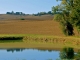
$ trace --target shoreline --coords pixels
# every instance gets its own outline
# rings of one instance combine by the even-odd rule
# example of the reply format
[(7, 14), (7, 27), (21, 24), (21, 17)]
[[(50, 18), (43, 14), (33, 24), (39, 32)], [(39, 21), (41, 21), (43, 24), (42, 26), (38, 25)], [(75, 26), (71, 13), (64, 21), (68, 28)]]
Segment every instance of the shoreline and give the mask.
[(34, 49), (47, 50), (53, 50), (60, 51), (65, 47), (73, 47), (75, 52), (78, 52), (76, 51), (80, 50), (80, 47), (79, 49), (77, 45), (77, 47), (73, 46), (69, 46), (60, 44), (58, 45), (59, 44), (54, 44), (42, 43), (0, 43), (0, 49), (8, 49), (21, 48), (30, 49)]
[[(41, 49), (54, 50), (55, 49), (56, 50), (60, 50), (65, 47), (73, 47), (75, 50), (76, 52), (79, 48), (80, 50), (80, 37), (72, 36), (67, 36), (63, 37), (59, 36), (55, 36), (41, 35), (37, 35), (31, 34), (33, 35), (28, 34), (24, 35), (17, 35), (19, 34), (15, 35), (17, 34), (13, 35), (7, 35), (9, 34), (5, 35), (0, 35), (0, 37), (7, 37), (5, 36), (10, 37), (14, 37), (12, 36), (17, 37), (23, 37), (22, 42), (5, 42), (4, 40), (2, 44), (0, 41), (0, 48), (4, 49), (7, 48), (28, 48), (35, 49), (33, 48), (37, 49)], [(7, 41), (7, 40), (6, 39), (6, 41)]]

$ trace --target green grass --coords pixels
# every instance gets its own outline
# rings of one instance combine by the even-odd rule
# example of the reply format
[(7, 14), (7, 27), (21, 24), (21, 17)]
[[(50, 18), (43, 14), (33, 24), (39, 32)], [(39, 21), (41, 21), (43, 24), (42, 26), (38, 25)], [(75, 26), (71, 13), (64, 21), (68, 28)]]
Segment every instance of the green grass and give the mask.
[(24, 42), (21, 40), (3, 40), (5, 41), (1, 40), (0, 39), (0, 43), (11, 43), (20, 42)]
[[(12, 42), (10, 43), (12, 43), (11, 46), (13, 44), (14, 46), (13, 42), (17, 42), (17, 43), (21, 45), (19, 46), (18, 44), (18, 47), (24, 46), (25, 47), (30, 47), (28, 46), (32, 47), (44, 47), (42, 46), (47, 47), (53, 48), (54, 47), (60, 47), (58, 48), (67, 46), (68, 48), (68, 46), (76, 48), (79, 48), (80, 46), (79, 42), (80, 44), (80, 37), (72, 36), (62, 36), (64, 37), (58, 36), (54, 36), (50, 35), (52, 36), (48, 35), (44, 35), (30, 34), (0, 34), (0, 38), (2, 39), (3, 38), (7, 38), (5, 37), (10, 38), (12, 39), (6, 39), (0, 40), (0, 43), (3, 43), (7, 45), (6, 43)], [(13, 40), (13, 37), (19, 38), (17, 37), (23, 37), (23, 39), (16, 39), (14, 38)], [(36, 46), (36, 45), (37, 45), (38, 46)], [(51, 45), (51, 46), (50, 47), (50, 45)]]
[(63, 38), (61, 39), (73, 40), (79, 40), (80, 38), (80, 37), (74, 36), (61, 36), (63, 37), (59, 36), (48, 35), (44, 35), (32, 34), (0, 34), (0, 37), (16, 37), (14, 38), (19, 37), (23, 37), (24, 39), (24, 37), (37, 38), (45, 38), (49, 39), (50, 38), (55, 38), (60, 39)]

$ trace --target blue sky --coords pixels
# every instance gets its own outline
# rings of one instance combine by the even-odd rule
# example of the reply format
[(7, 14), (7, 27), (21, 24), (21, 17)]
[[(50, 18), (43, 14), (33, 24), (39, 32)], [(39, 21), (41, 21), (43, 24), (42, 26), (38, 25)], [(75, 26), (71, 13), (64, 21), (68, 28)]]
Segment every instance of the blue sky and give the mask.
[(51, 7), (54, 6), (58, 5), (60, 2), (58, 2), (55, 0), (0, 0), (0, 14), (4, 14), (4, 13), (13, 11), (16, 12), (23, 12), (27, 14), (31, 14), (45, 11), (46, 12), (51, 11)]

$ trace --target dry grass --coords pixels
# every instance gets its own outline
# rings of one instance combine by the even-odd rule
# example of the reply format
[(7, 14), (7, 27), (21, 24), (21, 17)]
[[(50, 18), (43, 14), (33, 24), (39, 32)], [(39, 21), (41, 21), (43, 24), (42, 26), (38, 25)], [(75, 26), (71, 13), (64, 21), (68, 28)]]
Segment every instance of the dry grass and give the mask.
[[(53, 20), (53, 16), (51, 15), (36, 16), (27, 16), (13, 15), (6, 15), (2, 14), (4, 15), (0, 15), (0, 34), (38, 34), (51, 35), (60, 36), (64, 36), (61, 30), (59, 23)], [(21, 18), (25, 18), (26, 19), (22, 21), (20, 20)], [(77, 34), (76, 30), (74, 30), (76, 34), (77, 36)]]
[[(46, 20), (44, 19), (43, 20), (39, 20), (37, 19), (37, 20), (34, 20), (33, 21), (29, 19), (29, 20), (24, 20), (24, 21), (21, 21), (21, 20), (3, 20), (3, 21), (0, 21), (0, 34), (44, 34), (44, 35), (58, 35), (58, 36), (63, 36), (63, 34), (59, 25), (59, 23), (52, 20), (51, 19), (47, 20), (47, 18), (46, 18), (47, 16), (44, 16), (44, 18), (46, 18)], [(42, 16), (43, 17), (43, 16)], [(34, 17), (33, 17), (34, 18)], [(38, 18), (38, 17), (37, 17)], [(32, 18), (31, 19), (32, 19)]]
[(52, 15), (48, 15), (38, 16), (30, 16), (24, 15), (26, 16), (18, 15), (10, 15), (4, 14), (0, 14), (0, 20), (21, 20), (19, 19), (23, 18), (27, 20), (32, 20), (30, 21), (35, 20), (52, 20), (53, 18), (53, 16)]

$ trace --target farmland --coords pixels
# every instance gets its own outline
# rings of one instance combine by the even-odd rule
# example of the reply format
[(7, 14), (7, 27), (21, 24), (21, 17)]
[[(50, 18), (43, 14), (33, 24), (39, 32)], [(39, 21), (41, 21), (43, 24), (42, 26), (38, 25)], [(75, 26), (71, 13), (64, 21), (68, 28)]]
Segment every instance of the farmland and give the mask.
[[(11, 19), (11, 17), (9, 18), (10, 17), (5, 18), (9, 20), (1, 20), (0, 23), (0, 34), (38, 34), (51, 35), (59, 35), (57, 36), (63, 35), (58, 22), (54, 21), (53, 20), (53, 16), (42, 16), (38, 17), (40, 16), (36, 17), (38, 16), (32, 16), (34, 17), (30, 16), (32, 17), (28, 16), (26, 17), (25, 15), (25, 20), (20, 20), (20, 18), (13, 20), (15, 19)], [(18, 16), (17, 15), (17, 17), (18, 17)], [(15, 18), (15, 17), (14, 16), (14, 18)], [(32, 21), (32, 19), (33, 19), (33, 20)]]
[[(14, 35), (14, 37), (18, 36), (19, 37), (23, 37), (23, 42), (11, 42), (13, 43), (9, 42), (5, 43), (0, 43), (0, 47), (3, 48), (16, 48), (14, 47), (19, 48), (47, 48), (51, 49), (58, 48), (62, 48), (66, 46), (69, 46), (79, 49), (80, 44), (79, 46), (79, 44), (80, 40), (79, 42), (80, 38), (76, 35), (78, 35), (76, 29), (74, 30), (75, 34), (75, 36), (71, 36), (69, 37), (64, 35), (61, 29), (61, 27), (59, 23), (60, 22), (57, 22), (53, 20), (53, 16), (49, 15), (41, 16), (23, 16), (19, 17), (21, 16), (5, 15), (0, 15), (3, 17), (0, 17), (0, 18), (4, 18), (0, 20), (0, 36), (3, 37), (7, 37), (5, 36), (9, 37), (13, 37)], [(23, 18), (26, 20), (21, 20), (21, 18)]]

